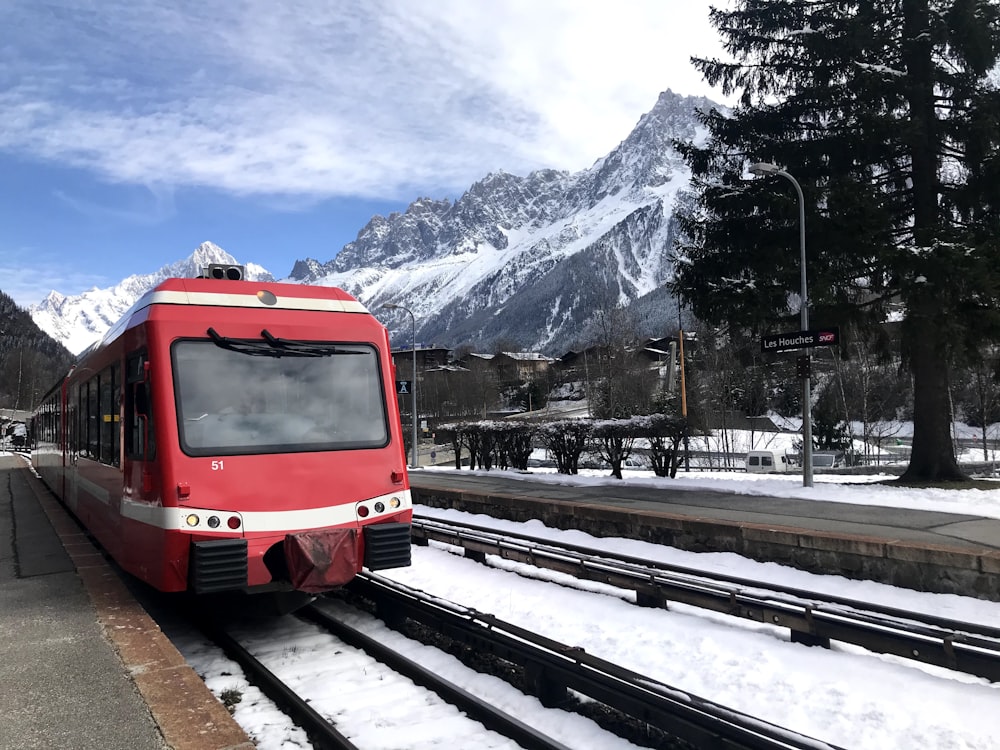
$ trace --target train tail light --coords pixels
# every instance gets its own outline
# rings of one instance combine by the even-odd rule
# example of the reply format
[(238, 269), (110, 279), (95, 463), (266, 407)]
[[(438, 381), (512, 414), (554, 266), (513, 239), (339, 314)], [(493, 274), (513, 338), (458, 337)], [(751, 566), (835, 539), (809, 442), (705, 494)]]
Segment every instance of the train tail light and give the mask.
[(368, 503), (359, 503), (356, 507), (357, 516), (362, 519), (367, 518), (374, 513), (377, 516), (385, 513), (389, 510), (396, 510), (403, 506), (403, 501), (397, 496), (393, 496), (385, 500), (376, 500), (369, 505)]
[[(196, 513), (189, 513), (184, 518), (184, 522), (188, 528), (193, 528), (199, 527), (202, 522), (202, 517)], [(217, 515), (210, 515), (205, 520), (206, 524), (209, 528), (214, 530), (219, 529), (222, 523), (222, 518)], [(242, 526), (242, 520), (238, 515), (228, 516), (226, 523), (228, 528), (235, 531)]]

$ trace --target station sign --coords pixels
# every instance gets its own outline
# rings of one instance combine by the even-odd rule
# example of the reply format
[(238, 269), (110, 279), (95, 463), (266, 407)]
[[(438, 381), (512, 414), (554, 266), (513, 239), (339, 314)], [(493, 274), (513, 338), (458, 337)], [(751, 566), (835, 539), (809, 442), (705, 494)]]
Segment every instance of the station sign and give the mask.
[(763, 336), (761, 340), (762, 351), (776, 353), (823, 346), (830, 346), (840, 344), (839, 327), (831, 327), (823, 329), (807, 331), (801, 331)]
[(397, 394), (410, 394), (411, 392), (412, 381), (408, 380), (396, 380), (395, 382)]

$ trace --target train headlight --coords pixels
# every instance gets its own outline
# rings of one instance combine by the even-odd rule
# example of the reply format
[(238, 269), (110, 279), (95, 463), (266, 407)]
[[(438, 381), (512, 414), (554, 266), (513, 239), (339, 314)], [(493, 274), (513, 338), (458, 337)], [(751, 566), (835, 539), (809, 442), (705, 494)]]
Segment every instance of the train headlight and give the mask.
[(375, 503), (374, 508), (377, 513), (382, 513), (385, 509), (385, 504), (380, 501)]
[(210, 516), (207, 521), (209, 528), (215, 529), (219, 527), (220, 523), (220, 519), (216, 516)]
[(240, 518), (236, 516), (230, 516), (227, 522), (228, 527), (233, 530), (240, 528), (241, 524)]
[(392, 497), (389, 501), (390, 508), (395, 509), (401, 507), (401, 500), (397, 497)]
[(359, 505), (357, 508), (357, 515), (362, 518), (366, 518), (369, 514), (369, 509), (363, 505)]
[(186, 524), (190, 527), (196, 527), (200, 522), (199, 516), (196, 514), (188, 514), (185, 519)]

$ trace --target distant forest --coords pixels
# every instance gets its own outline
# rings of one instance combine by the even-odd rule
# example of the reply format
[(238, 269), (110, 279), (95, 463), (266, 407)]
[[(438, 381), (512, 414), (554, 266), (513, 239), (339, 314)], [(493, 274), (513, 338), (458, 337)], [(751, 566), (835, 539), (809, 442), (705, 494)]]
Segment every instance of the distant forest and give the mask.
[(29, 410), (36, 406), (41, 397), (66, 373), (75, 360), (74, 355), (63, 346), (38, 328), (27, 311), (17, 306), (9, 296), (0, 291), (0, 408)]

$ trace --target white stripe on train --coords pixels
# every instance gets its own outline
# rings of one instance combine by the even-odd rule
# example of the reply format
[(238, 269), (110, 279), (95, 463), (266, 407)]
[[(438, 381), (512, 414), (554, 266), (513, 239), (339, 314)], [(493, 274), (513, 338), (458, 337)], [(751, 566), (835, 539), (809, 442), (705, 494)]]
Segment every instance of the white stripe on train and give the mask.
[(360, 302), (353, 300), (325, 299), (308, 297), (276, 296), (275, 304), (265, 305), (256, 295), (210, 292), (156, 291), (144, 299), (146, 305), (164, 304), (179, 305), (196, 305), (230, 307), (272, 308), (353, 313), (368, 313), (367, 308)]
[[(156, 506), (122, 498), (121, 515), (132, 520), (162, 529), (204, 532), (233, 532), (226, 525), (226, 520), (231, 516), (238, 516), (241, 520), (240, 533), (259, 533), (293, 531), (328, 527), (355, 523), (360, 520), (372, 520), (381, 516), (373, 510), (374, 503), (381, 502), (386, 506), (386, 514), (413, 508), (410, 490), (405, 490), (368, 499), (357, 503), (329, 506), (320, 508), (282, 511), (250, 511), (207, 509), (195, 507), (168, 507)], [(206, 523), (209, 516), (218, 516), (222, 522), (219, 528), (213, 530)], [(356, 509), (360, 504), (369, 507), (370, 514), (364, 519), (358, 516)], [(187, 525), (186, 518), (192, 514), (199, 515), (200, 523), (194, 527)], [(391, 498), (399, 498), (400, 506), (394, 509), (389, 506)]]

